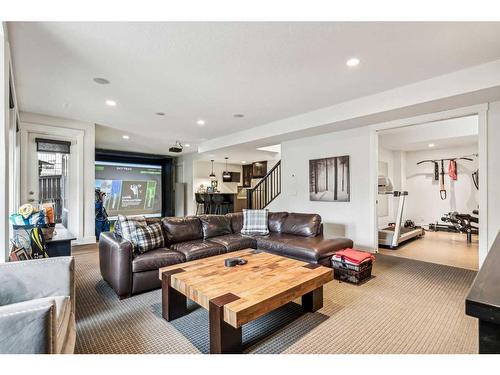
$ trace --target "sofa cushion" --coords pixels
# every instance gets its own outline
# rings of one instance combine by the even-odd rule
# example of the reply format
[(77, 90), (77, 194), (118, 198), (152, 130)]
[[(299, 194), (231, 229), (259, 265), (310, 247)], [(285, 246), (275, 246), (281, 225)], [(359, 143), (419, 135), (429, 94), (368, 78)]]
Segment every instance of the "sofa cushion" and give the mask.
[(235, 213), (229, 213), (225, 215), (230, 219), (231, 223), (231, 228), (233, 233), (240, 233), (243, 226), (243, 214), (242, 212), (239, 212)]
[(243, 209), (243, 227), (240, 232), (245, 235), (265, 235), (269, 233), (268, 222), (268, 209)]
[(193, 260), (226, 253), (226, 248), (222, 245), (218, 243), (213, 242), (209, 240), (195, 240), (191, 241), (177, 243), (171, 246), (171, 249), (184, 255), (187, 262)]
[(282, 226), (286, 217), (288, 216), (288, 212), (269, 212), (268, 217), (268, 223), (269, 231), (272, 232), (278, 232), (278, 233), (282, 231)]
[(135, 233), (135, 239), (133, 242), (137, 249), (139, 253), (144, 253), (152, 250), (158, 248), (164, 247), (164, 237), (162, 228), (161, 224), (158, 222), (153, 224), (145, 226), (140, 226), (136, 228)]
[(166, 235), (167, 241), (170, 244), (187, 241), (197, 240), (203, 238), (202, 228), (201, 223), (198, 217), (190, 216), (192, 217), (168, 217), (162, 219), (162, 225)]
[(321, 235), (313, 237), (304, 237), (287, 234), (271, 233), (267, 236), (261, 236), (257, 237), (257, 248), (281, 255), (313, 263), (317, 263), (321, 262), (323, 258), (332, 256), (334, 252), (354, 246), (352, 240), (340, 237), (326, 239)]
[(218, 236), (221, 236), (232, 233), (231, 227), (231, 223), (230, 219), (224, 215), (203, 215), (199, 216), (202, 226), (203, 233), (203, 237), (206, 239)]
[(250, 248), (256, 248), (257, 241), (254, 237), (245, 236), (238, 233), (235, 233), (222, 236), (214, 237), (210, 239), (213, 242), (223, 245), (226, 249), (227, 252), (230, 252)]
[(185, 258), (183, 254), (176, 252), (166, 248), (156, 248), (158, 249), (151, 250), (145, 253), (136, 255), (132, 262), (132, 272), (140, 272), (152, 270), (156, 270), (162, 267), (184, 262)]
[(280, 232), (284, 233), (299, 236), (308, 237), (312, 237), (317, 236), (320, 232), (321, 220), (321, 216), (317, 214), (297, 213), (289, 213), (285, 219)]

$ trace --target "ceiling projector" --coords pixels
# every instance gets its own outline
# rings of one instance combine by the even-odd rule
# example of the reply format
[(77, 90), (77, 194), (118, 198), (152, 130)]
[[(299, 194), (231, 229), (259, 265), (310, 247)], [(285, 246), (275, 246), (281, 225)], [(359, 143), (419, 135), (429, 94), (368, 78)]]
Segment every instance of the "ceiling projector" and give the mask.
[(181, 153), (183, 149), (183, 147), (179, 141), (177, 141), (175, 145), (169, 148), (169, 152), (176, 153)]

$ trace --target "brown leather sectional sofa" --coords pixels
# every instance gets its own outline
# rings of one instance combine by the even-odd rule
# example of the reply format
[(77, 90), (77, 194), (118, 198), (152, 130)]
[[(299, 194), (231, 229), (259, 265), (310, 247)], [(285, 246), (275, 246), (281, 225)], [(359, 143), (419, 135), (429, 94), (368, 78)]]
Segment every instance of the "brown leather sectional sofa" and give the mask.
[(170, 265), (226, 253), (247, 248), (252, 248), (308, 262), (331, 266), (331, 258), (334, 252), (354, 246), (352, 240), (340, 237), (324, 239), (320, 215), (314, 214), (277, 212), (269, 214), (269, 235), (251, 237), (240, 234), (243, 223), (242, 213), (233, 213), (225, 215), (207, 215), (187, 217), (170, 217), (161, 219), (165, 239), (166, 247), (152, 250), (142, 254), (135, 253), (130, 242), (112, 232), (102, 233), (99, 243), (99, 257), (101, 274), (103, 278), (114, 290), (121, 299), (134, 294), (161, 287), (158, 275), (158, 269)]

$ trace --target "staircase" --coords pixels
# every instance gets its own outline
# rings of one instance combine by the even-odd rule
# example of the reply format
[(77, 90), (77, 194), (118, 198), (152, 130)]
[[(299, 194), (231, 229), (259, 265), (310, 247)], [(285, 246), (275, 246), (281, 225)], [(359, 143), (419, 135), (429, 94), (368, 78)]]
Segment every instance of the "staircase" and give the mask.
[(269, 205), (281, 192), (281, 159), (272, 168), (258, 183), (254, 188), (247, 190), (247, 207), (253, 209), (262, 209)]

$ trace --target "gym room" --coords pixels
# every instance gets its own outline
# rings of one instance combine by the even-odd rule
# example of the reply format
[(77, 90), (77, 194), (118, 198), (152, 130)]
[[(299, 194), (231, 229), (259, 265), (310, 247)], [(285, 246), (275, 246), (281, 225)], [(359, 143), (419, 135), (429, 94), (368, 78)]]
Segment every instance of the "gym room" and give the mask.
[(452, 266), (462, 268), (477, 270), (479, 263), (479, 204), (480, 200), (479, 183), (479, 115), (468, 115), (378, 131), (378, 176), (377, 217), (379, 252), (385, 254)]

